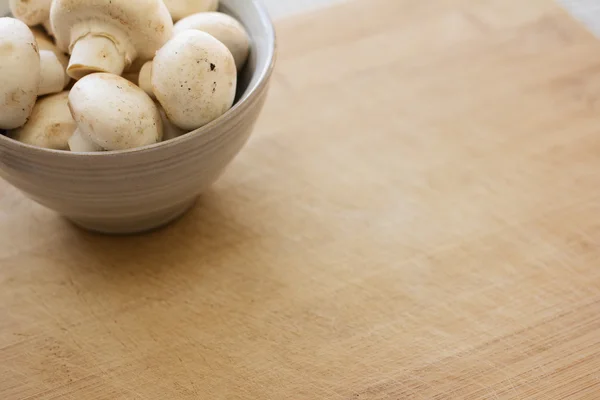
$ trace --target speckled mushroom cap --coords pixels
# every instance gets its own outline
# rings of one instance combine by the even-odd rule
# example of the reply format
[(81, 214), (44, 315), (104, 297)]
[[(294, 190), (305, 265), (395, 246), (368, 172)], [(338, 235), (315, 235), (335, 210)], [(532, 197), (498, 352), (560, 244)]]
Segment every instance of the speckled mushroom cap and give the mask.
[(219, 6), (219, 0), (164, 0), (164, 2), (171, 14), (174, 21), (177, 21), (183, 18), (196, 13), (212, 11), (216, 11)]
[(250, 47), (250, 39), (248, 34), (242, 24), (234, 18), (229, 15), (219, 12), (204, 12), (188, 16), (181, 20), (174, 25), (174, 36), (186, 30), (193, 29), (199, 30), (210, 34), (227, 46), (234, 57), (238, 71), (242, 69), (248, 58)]
[(50, 20), (58, 48), (73, 55), (72, 56), (68, 74), (77, 79), (91, 72), (110, 72), (120, 75), (136, 58), (152, 59), (156, 51), (171, 38), (173, 22), (163, 0), (54, 0), (51, 7)]
[(230, 109), (235, 99), (237, 80), (237, 72), (234, 59), (231, 53), (225, 45), (207, 33), (195, 30), (188, 30), (177, 35), (158, 51), (152, 66), (152, 88), (156, 97), (164, 109), (170, 121), (181, 129), (190, 131), (198, 128), (214, 120)]
[(79, 132), (101, 148), (108, 150), (119, 150), (130, 149), (156, 143), (162, 140), (163, 132), (161, 116), (155, 104), (144, 91), (124, 78), (112, 74), (102, 73), (96, 73), (84, 77), (73, 86), (69, 95), (69, 105), (71, 113), (77, 124)]
[(16, 19), (5, 17), (0, 19), (0, 129), (13, 129), (24, 125), (32, 111), (36, 101), (40, 83), (40, 59), (38, 47), (34, 36), (26, 24)]

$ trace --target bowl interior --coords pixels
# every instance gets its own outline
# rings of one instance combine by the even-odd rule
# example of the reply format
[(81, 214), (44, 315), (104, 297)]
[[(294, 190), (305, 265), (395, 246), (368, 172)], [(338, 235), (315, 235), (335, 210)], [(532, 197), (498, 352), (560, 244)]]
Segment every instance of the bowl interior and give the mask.
[[(176, 141), (190, 135), (197, 135), (216, 124), (233, 113), (258, 87), (261, 83), (267, 79), (274, 62), (275, 44), (275, 33), (269, 16), (263, 4), (258, 0), (220, 0), (220, 11), (228, 14), (239, 20), (248, 32), (251, 39), (251, 46), (249, 58), (244, 68), (239, 74), (238, 85), (235, 103), (231, 109), (223, 115), (206, 126), (169, 141)], [(160, 143), (134, 149), (126, 150), (95, 153), (84, 153), (88, 155), (100, 156), (117, 153), (127, 153), (160, 146), (167, 142)], [(9, 141), (12, 146), (22, 146), (31, 148), (32, 146), (17, 142), (6, 135), (6, 131), (0, 130), (0, 142)], [(8, 0), (0, 0), (0, 16), (10, 16)], [(79, 154), (65, 151), (35, 148), (36, 151), (64, 153), (74, 155)]]
[(239, 77), (237, 96), (236, 101), (244, 98), (255, 89), (268, 70), (273, 58), (273, 50), (274, 34), (269, 16), (266, 11), (263, 5), (259, 4), (259, 0), (221, 0), (220, 5), (220, 11), (228, 14), (239, 20), (244, 26), (248, 32), (251, 39), (251, 48), (249, 57), (247, 62)]

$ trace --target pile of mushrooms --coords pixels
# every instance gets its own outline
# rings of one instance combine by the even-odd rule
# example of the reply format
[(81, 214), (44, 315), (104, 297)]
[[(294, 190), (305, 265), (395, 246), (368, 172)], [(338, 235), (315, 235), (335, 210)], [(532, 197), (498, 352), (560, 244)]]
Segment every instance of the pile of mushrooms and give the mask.
[(245, 28), (235, 18), (217, 11), (219, 0), (10, 0), (13, 17), (0, 18), (0, 129), (16, 140), (39, 147), (77, 152), (94, 152), (131, 149), (172, 139), (210, 123), (232, 107), (236, 95), (238, 74), (247, 62), (251, 42)]

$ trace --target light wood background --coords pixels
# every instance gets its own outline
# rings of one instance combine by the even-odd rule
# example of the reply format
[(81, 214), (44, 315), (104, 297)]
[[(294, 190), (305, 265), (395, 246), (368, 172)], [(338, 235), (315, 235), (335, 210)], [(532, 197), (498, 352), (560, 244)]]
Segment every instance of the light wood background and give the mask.
[(507, 1), (503, 0), (356, 0), (324, 11), (279, 22), (280, 57), (268, 102), (253, 139), (217, 185), (190, 214), (168, 228), (145, 236), (113, 238), (85, 233), (29, 201), (7, 185), (0, 183), (0, 399), (128, 399), (269, 399), (276, 400), (359, 399), (599, 399), (600, 386), (600, 43), (550, 0)]
[[(272, 16), (277, 19), (291, 16), (296, 14), (337, 4), (348, 0), (261, 0), (266, 4)], [(596, 0), (556, 0), (585, 24), (594, 32), (600, 36), (600, 3)], [(9, 0), (0, 0), (0, 14), (4, 14), (8, 12), (9, 8)], [(510, 1), (520, 1), (518, 0), (507, 0)]]
[[(292, 16), (304, 12), (318, 9), (322, 7), (327, 7), (349, 0), (262, 0), (268, 8), (273, 18), (277, 19)], [(600, 3), (596, 0), (555, 0), (563, 6), (577, 18), (581, 20), (590, 30), (600, 36)], [(0, 0), (0, 14), (6, 14), (9, 9), (9, 0)], [(520, 1), (518, 0), (507, 0), (510, 1)]]
[[(348, 0), (261, 0), (267, 5), (272, 16), (276, 18), (286, 17), (310, 10), (314, 10), (321, 7), (327, 7)], [(574, 16), (584, 23), (591, 31), (600, 37), (600, 1), (596, 0), (556, 0), (558, 4), (562, 5), (566, 9)], [(519, 0), (506, 0), (513, 1), (519, 2)]]

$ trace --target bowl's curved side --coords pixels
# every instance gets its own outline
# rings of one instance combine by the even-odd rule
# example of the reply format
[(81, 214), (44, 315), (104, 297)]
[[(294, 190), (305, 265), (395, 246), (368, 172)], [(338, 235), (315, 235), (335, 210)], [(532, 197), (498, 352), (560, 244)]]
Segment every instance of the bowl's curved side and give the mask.
[(189, 142), (188, 148), (170, 147), (159, 153), (135, 153), (126, 158), (116, 157), (110, 162), (98, 163), (95, 159), (79, 160), (75, 163), (55, 162), (55, 158), (43, 156), (24, 159), (20, 153), (0, 148), (0, 176), (19, 189), (28, 197), (88, 229), (109, 233), (127, 233), (145, 231), (164, 224), (177, 217), (188, 208), (195, 198), (214, 183), (244, 146), (249, 138), (264, 104), (268, 86), (264, 86), (244, 113), (216, 128), (213, 135), (200, 136)]

